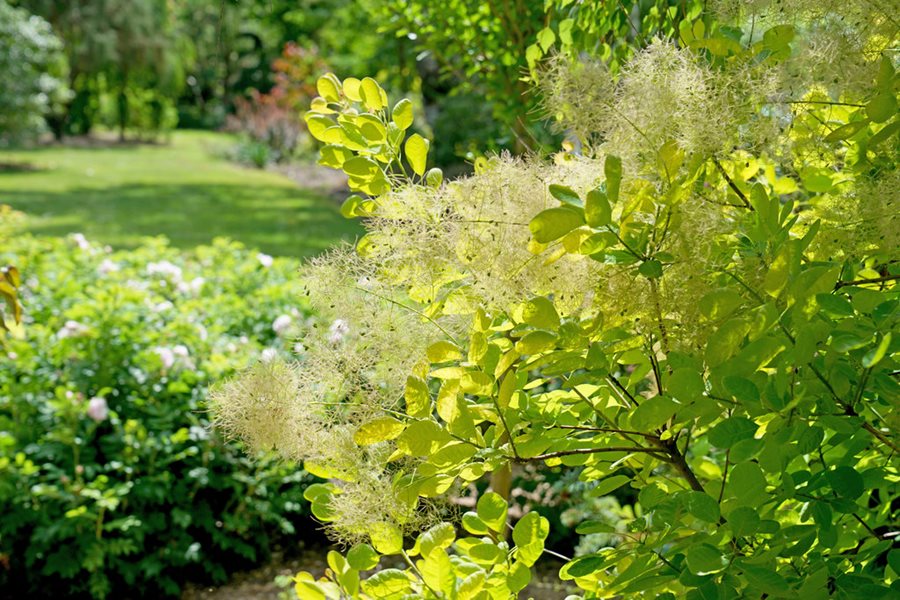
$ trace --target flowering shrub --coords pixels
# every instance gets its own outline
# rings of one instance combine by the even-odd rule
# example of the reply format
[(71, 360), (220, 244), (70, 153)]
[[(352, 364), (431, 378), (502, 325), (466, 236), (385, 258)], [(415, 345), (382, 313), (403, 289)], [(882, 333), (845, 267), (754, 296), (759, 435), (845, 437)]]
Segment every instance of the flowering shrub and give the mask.
[(292, 534), (308, 508), (300, 488), (309, 478), (298, 466), (274, 462), (263, 455), (252, 461), (209, 430), (204, 401), (208, 384), (250, 364), (290, 353), (290, 339), (308, 325), (305, 304), (298, 302), (300, 287), (294, 280), (296, 262), (251, 252), (239, 245), (222, 241), (188, 252), (175, 251), (156, 239), (132, 251), (110, 252), (77, 234), (66, 240), (19, 238), (5, 249), (23, 272), (21, 298), (25, 308), (26, 338), (7, 340), (0, 362), (0, 588), (18, 597), (69, 595), (161, 597), (175, 595), (186, 578), (222, 582), (228, 572), (266, 558), (269, 546), (281, 535)]
[[(352, 191), (343, 214), (365, 218), (368, 232), (356, 245), (316, 259), (303, 275), (312, 305), (344, 329), (306, 331), (302, 364), (269, 362), (223, 388), (211, 401), (220, 427), (254, 446), (275, 448), (330, 481), (307, 488), (312, 513), (353, 545), (346, 554), (330, 553), (323, 577), (301, 572), (295, 580), (299, 598), (515, 598), (524, 590), (550, 536), (550, 521), (532, 509), (514, 523), (509, 510), (511, 475), (536, 465), (560, 469), (590, 487), (587, 496), (631, 498), (628, 509), (607, 501), (566, 514), (583, 540), (558, 573), (578, 598), (890, 598), (900, 592), (900, 552), (897, 541), (900, 434), (900, 256), (896, 47), (900, 34), (890, 9), (864, 0), (727, 0), (682, 21), (672, 40), (656, 40), (623, 65), (615, 79), (603, 62), (555, 62), (543, 82), (546, 103), (579, 141), (548, 159), (498, 157), (476, 161), (474, 176), (444, 184), (440, 171), (428, 170), (429, 142), (407, 131), (413, 119), (408, 101), (391, 103), (376, 80), (323, 76), (306, 118), (311, 135), (324, 142), (320, 162), (346, 172)], [(460, 519), (441, 501), (489, 478), (491, 486)]]
[(289, 160), (297, 149), (305, 129), (303, 120), (299, 116), (316, 93), (315, 81), (316, 74), (324, 70), (324, 63), (318, 55), (316, 48), (303, 48), (291, 42), (286, 44), (280, 57), (274, 61), (272, 66), (275, 84), (269, 93), (262, 93), (254, 89), (248, 99), (238, 98), (235, 103), (235, 114), (229, 117), (227, 126), (230, 130), (242, 133), (247, 139), (238, 146), (236, 153), (239, 161), (263, 167), (272, 162), (281, 162)]

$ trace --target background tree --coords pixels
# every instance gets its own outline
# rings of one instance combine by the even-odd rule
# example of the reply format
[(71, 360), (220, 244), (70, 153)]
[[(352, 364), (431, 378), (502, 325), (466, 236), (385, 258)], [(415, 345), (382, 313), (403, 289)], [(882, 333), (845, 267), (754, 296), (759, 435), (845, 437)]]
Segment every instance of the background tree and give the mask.
[[(123, 137), (126, 128), (137, 118), (135, 110), (148, 111), (152, 120), (153, 114), (161, 112), (161, 103), (177, 94), (183, 79), (180, 70), (179, 46), (174, 37), (174, 20), (167, 1), (161, 0), (144, 1), (134, 0), (77, 0), (73, 2), (53, 0), (23, 0), (19, 4), (48, 20), (62, 39), (70, 67), (69, 84), (74, 94), (62, 119), (52, 123), (55, 133), (85, 134), (91, 130), (99, 112), (101, 95), (105, 93), (112, 95), (115, 107), (115, 123)], [(150, 97), (139, 98), (131, 91), (150, 90)]]
[(65, 98), (65, 89), (59, 79), (65, 75), (65, 61), (61, 51), (61, 45), (46, 21), (23, 10), (14, 8), (4, 1), (0, 1), (0, 143), (5, 143), (35, 134), (42, 129), (44, 116), (53, 109), (55, 105)]

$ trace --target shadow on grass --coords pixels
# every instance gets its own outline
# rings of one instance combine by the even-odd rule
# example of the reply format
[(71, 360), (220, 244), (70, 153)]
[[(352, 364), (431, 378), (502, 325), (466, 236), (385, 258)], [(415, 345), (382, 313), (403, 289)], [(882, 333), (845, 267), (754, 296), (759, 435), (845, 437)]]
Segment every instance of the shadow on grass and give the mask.
[(272, 254), (303, 257), (317, 254), (342, 239), (352, 239), (362, 232), (358, 225), (341, 217), (335, 203), (304, 190), (285, 186), (196, 184), (160, 185), (129, 184), (102, 188), (77, 188), (60, 192), (19, 190), (3, 194), (3, 202), (29, 215), (28, 229), (36, 235), (64, 235), (75, 232), (82, 232), (89, 238), (118, 247), (135, 246), (143, 236), (166, 235), (174, 246), (186, 248), (208, 243), (215, 237), (227, 237)]
[(28, 173), (46, 170), (43, 167), (26, 162), (8, 162), (0, 161), (0, 174), (9, 173)]

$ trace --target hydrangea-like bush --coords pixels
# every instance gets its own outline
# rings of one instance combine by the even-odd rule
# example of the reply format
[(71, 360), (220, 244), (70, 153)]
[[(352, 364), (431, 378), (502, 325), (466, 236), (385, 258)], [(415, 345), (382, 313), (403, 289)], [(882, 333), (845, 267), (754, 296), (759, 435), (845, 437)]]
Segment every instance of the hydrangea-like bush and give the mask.
[(20, 236), (3, 248), (21, 269), (25, 336), (7, 339), (0, 361), (0, 587), (8, 597), (167, 597), (177, 595), (185, 579), (222, 583), (229, 573), (266, 559), (270, 545), (295, 529), (309, 511), (301, 492), (310, 479), (299, 467), (262, 457), (252, 459), (210, 430), (205, 400), (207, 385), (257, 361), (291, 353), (291, 336), (309, 325), (307, 308), (294, 277), (297, 262), (261, 255), (225, 241), (184, 253), (155, 240), (134, 250), (112, 252), (77, 235), (67, 239), (36, 239)]

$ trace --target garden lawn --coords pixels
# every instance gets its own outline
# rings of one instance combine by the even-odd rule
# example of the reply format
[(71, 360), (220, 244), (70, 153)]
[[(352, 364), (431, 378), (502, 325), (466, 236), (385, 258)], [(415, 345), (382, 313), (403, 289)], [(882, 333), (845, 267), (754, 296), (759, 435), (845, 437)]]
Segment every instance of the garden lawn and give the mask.
[(174, 246), (187, 248), (206, 243), (222, 235), (272, 254), (303, 257), (319, 253), (342, 238), (351, 239), (360, 232), (358, 225), (341, 217), (335, 201), (301, 188), (283, 175), (239, 167), (221, 156), (234, 140), (228, 135), (209, 132), (175, 131), (169, 144), (149, 145), (90, 144), (75, 146), (51, 146), (19, 151), (0, 151), (0, 204), (7, 204), (28, 214), (27, 229), (38, 235), (63, 235), (77, 232), (115, 247), (134, 247), (142, 236), (166, 235)]

